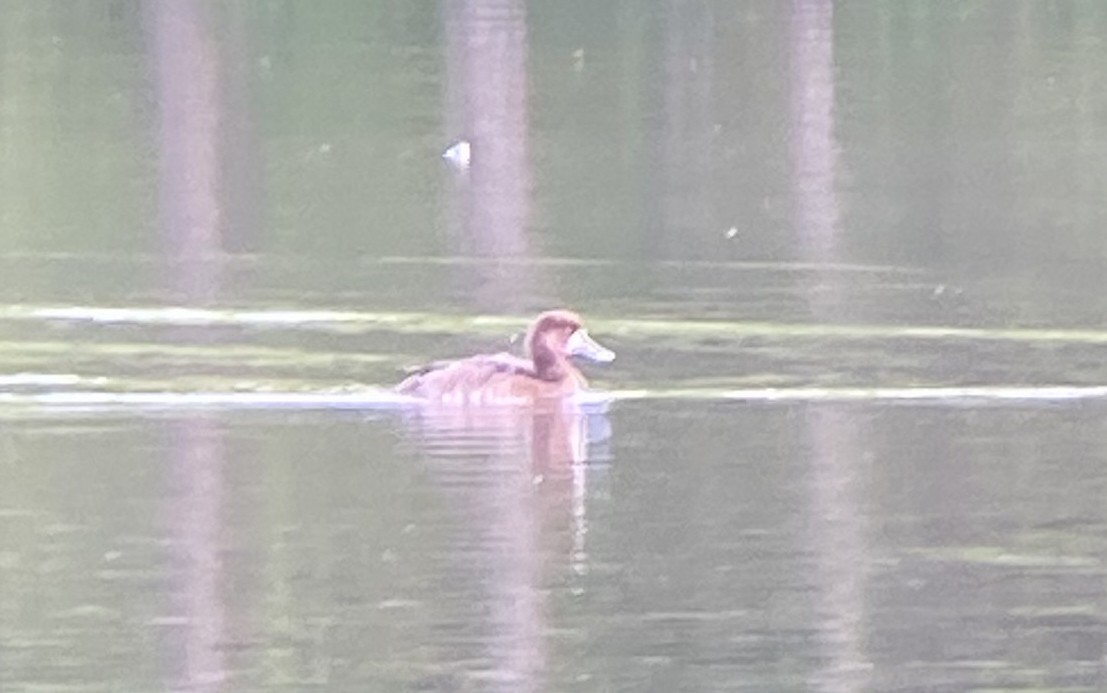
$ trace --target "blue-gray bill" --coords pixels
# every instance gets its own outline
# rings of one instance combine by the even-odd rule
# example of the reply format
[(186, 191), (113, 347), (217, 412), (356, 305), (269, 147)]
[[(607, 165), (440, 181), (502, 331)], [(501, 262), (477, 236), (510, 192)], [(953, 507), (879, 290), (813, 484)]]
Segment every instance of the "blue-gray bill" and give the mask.
[(570, 356), (594, 362), (605, 363), (613, 361), (615, 357), (615, 353), (599, 344), (589, 336), (586, 329), (579, 327), (569, 338), (566, 344), (567, 350)]

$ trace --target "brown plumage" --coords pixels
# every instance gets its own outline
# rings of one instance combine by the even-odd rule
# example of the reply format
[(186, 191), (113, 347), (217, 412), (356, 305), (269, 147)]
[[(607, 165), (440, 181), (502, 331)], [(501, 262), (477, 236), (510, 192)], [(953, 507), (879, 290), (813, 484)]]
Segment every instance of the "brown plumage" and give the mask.
[(525, 337), (526, 358), (517, 357), (505, 352), (479, 355), (457, 360), (437, 361), (415, 369), (396, 388), (397, 392), (437, 402), (456, 404), (526, 403), (569, 396), (587, 387), (587, 381), (569, 359), (576, 357), (602, 362), (612, 361), (614, 354), (592, 340), (583, 327), (579, 316), (569, 310), (553, 310), (541, 314), (530, 324)]

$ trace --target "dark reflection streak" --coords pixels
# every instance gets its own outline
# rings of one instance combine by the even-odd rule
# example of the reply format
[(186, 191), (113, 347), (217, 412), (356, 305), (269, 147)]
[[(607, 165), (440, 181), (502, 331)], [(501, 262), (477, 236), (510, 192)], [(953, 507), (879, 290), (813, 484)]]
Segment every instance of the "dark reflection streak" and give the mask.
[[(858, 691), (868, 687), (871, 666), (865, 654), (868, 547), (866, 543), (867, 521), (859, 502), (864, 498), (862, 436), (855, 419), (840, 409), (813, 406), (808, 410), (807, 431), (810, 458), (808, 539), (814, 560), (812, 578), (815, 583), (814, 608), (820, 651), (819, 664), (812, 676), (811, 688), (826, 691)], [(837, 255), (838, 205), (835, 187), (836, 149), (834, 134), (834, 107), (833, 0), (794, 0), (792, 24), (792, 148), (794, 216), (797, 238), (804, 260), (819, 263), (834, 263)], [(816, 275), (806, 289), (813, 316), (822, 321), (840, 319), (848, 298), (840, 274)]]
[[(159, 196), (161, 223), (171, 288), (180, 300), (193, 304), (209, 302), (219, 293), (218, 259), (221, 253), (222, 211), (219, 205), (220, 168), (219, 151), (221, 117), (219, 63), (208, 4), (199, 0), (150, 0), (144, 7), (152, 45), (159, 112)], [(173, 422), (169, 430), (170, 469), (167, 511), (170, 534), (172, 623), (171, 631), (171, 689), (181, 691), (213, 691), (222, 689), (226, 666), (223, 648), (226, 621), (221, 590), (223, 576), (220, 553), (223, 530), (224, 462), (223, 435), (217, 423), (203, 415)], [(180, 335), (181, 339), (207, 339), (202, 335)]]
[(245, 0), (232, 0), (223, 4), (225, 17), (225, 79), (220, 94), (225, 103), (223, 111), (225, 124), (219, 129), (223, 155), (221, 201), (225, 210), (223, 228), (220, 236), (224, 249), (230, 252), (254, 252), (261, 247), (261, 233), (265, 201), (263, 181), (262, 148), (254, 117), (253, 78), (256, 68), (250, 37), (250, 3)]
[[(533, 240), (529, 238), (531, 178), (529, 158), (527, 90), (527, 40), (525, 6), (521, 0), (452, 0), (445, 8), (447, 64), (446, 69), (446, 127), (449, 138), (465, 138), (472, 142), (472, 165), (468, 171), (457, 171), (454, 180), (462, 200), (454, 209), (463, 220), (460, 226), (454, 225), (454, 251), (465, 256), (519, 259), (533, 255)], [(536, 267), (517, 262), (491, 263), (463, 267), (462, 290), (482, 310), (518, 312), (533, 308), (535, 288), (541, 284)]]

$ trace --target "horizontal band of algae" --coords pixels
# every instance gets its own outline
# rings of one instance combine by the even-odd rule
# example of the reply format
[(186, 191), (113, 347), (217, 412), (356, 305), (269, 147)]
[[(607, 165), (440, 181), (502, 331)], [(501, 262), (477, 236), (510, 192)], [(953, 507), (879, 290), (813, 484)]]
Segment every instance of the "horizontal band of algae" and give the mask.
[[(0, 307), (0, 321), (57, 321), (98, 324), (134, 324), (156, 326), (234, 326), (246, 328), (321, 330), (342, 332), (387, 331), (403, 334), (441, 333), (503, 336), (524, 327), (529, 318), (504, 316), (468, 316), (423, 312), (384, 312), (281, 310), (227, 310), (168, 307), (144, 308), (13, 306)], [(637, 319), (609, 318), (597, 315), (586, 318), (590, 329), (595, 335), (612, 334), (632, 337), (675, 336), (690, 338), (732, 338), (755, 337), (871, 340), (995, 341), (1033, 343), (1107, 344), (1107, 330), (1054, 328), (972, 327), (921, 325), (853, 325), (814, 323), (790, 323), (648, 318)]]

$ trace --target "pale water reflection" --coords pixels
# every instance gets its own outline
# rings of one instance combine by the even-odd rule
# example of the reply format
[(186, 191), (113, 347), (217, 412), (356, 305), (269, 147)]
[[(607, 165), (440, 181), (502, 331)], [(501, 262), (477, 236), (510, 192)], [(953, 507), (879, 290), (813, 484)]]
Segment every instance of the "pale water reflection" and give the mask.
[[(1102, 6), (1008, 0), (952, 4), (664, 0), (624, 3), (445, 0), (441, 2), (229, 2), (49, 3), (9, 0), (0, 18), (0, 690), (847, 691), (1104, 690), (1106, 406), (1105, 180)], [(621, 358), (588, 376), (601, 392), (568, 409), (477, 412), (424, 408), (387, 390), (406, 365), (433, 357), (501, 350), (526, 315), (561, 304), (581, 311)], [(460, 138), (473, 143), (469, 168), (447, 166), (439, 154)]]
[(516, 691), (548, 690), (551, 662), (549, 634), (554, 628), (546, 573), (551, 569), (587, 573), (587, 475), (604, 462), (600, 447), (609, 442), (610, 430), (605, 414), (558, 407), (462, 410), (436, 407), (413, 410), (405, 421), (432, 483), (441, 489), (457, 520), (456, 558), (450, 568), (460, 574), (479, 576), (477, 598), (487, 606), (481, 630), (486, 632), (467, 647), (449, 652), (451, 657), (474, 661), (466, 675), (480, 678), (490, 689)]
[(0, 437), (5, 484), (0, 489), (0, 630), (4, 689), (21, 690), (30, 682), (75, 690), (128, 689), (226, 690), (383, 689), (609, 690), (616, 688), (739, 690), (952, 690), (1038, 686), (1076, 690), (1105, 685), (1099, 662), (1107, 631), (1097, 608), (1104, 597), (1103, 488), (1103, 405), (973, 407), (626, 401), (610, 412), (612, 438), (577, 461), (573, 448), (550, 444), (561, 424), (514, 415), (481, 421), (343, 412), (78, 413), (6, 420)]
[(533, 297), (542, 295), (543, 273), (518, 262), (541, 253), (531, 235), (532, 180), (529, 135), (526, 8), (523, 0), (473, 0), (445, 4), (444, 32), (448, 66), (444, 97), (446, 141), (463, 136), (470, 148), (471, 163), (448, 181), (450, 251), (452, 255), (488, 259), (486, 263), (454, 266), (457, 294), (465, 296), (476, 311), (523, 311)]
[(199, 691), (222, 691), (228, 675), (224, 647), (230, 636), (226, 626), (226, 591), (230, 589), (224, 573), (223, 538), (226, 531), (226, 467), (229, 463), (225, 449), (223, 425), (216, 417), (197, 416), (170, 421), (165, 428), (165, 450), (170, 457), (164, 501), (164, 524), (168, 529), (168, 560), (163, 567), (167, 580), (164, 597), (166, 613), (160, 624), (167, 677), (165, 684), (172, 690)]

